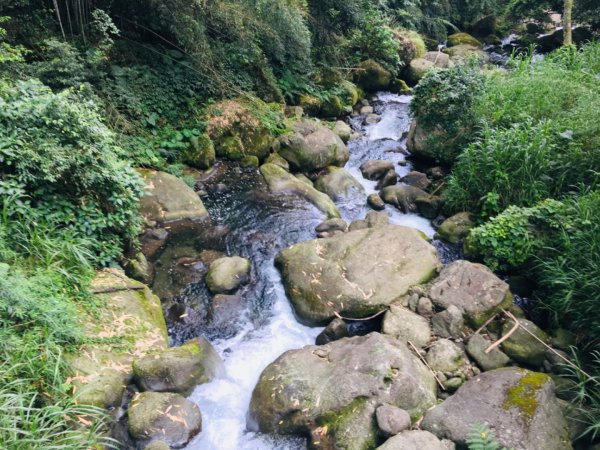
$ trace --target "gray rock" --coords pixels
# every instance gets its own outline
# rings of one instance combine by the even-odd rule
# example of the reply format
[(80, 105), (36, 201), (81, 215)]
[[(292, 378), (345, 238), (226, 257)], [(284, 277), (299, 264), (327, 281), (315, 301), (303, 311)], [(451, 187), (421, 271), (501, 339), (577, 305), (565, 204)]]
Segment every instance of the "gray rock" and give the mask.
[(426, 317), (431, 317), (433, 314), (433, 305), (430, 299), (426, 297), (421, 297), (418, 301), (416, 310), (419, 315)]
[(418, 348), (426, 347), (431, 339), (431, 332), (428, 320), (409, 310), (399, 306), (391, 305), (389, 311), (385, 313), (382, 326), (382, 333), (393, 336), (398, 339), (412, 342)]
[(211, 292), (215, 294), (226, 293), (230, 293), (236, 290), (243, 284), (247, 282), (249, 278), (251, 266), (250, 261), (245, 258), (236, 256), (232, 257), (226, 257), (215, 260), (210, 266), (209, 270), (206, 277), (206, 282)]
[(141, 442), (160, 440), (164, 441), (167, 445), (178, 448), (183, 447), (197, 434), (201, 431), (202, 426), (200, 410), (196, 404), (177, 394), (167, 393), (144, 392), (135, 396), (128, 410), (128, 429), (132, 437)]
[(287, 171), (290, 169), (289, 164), (282, 156), (277, 153), (271, 153), (267, 158), (265, 161), (265, 164), (274, 164), (282, 168)]
[(170, 450), (170, 449), (169, 445), (165, 442), (161, 440), (162, 441), (157, 441), (153, 442), (145, 447), (144, 446), (144, 450)]
[(361, 165), (360, 168), (363, 177), (369, 180), (379, 180), (384, 177), (387, 172), (394, 169), (393, 163), (391, 161), (383, 160), (368, 160)]
[(436, 218), (439, 214), (442, 208), (443, 204), (443, 200), (440, 196), (430, 195), (420, 196), (415, 199), (415, 203), (418, 213), (422, 216), (428, 219), (432, 220)]
[(385, 203), (381, 197), (378, 194), (375, 193), (371, 194), (367, 197), (367, 202), (369, 206), (375, 210), (380, 211), (384, 210), (385, 208)]
[(420, 189), (424, 190), (428, 189), (431, 184), (431, 182), (426, 174), (416, 171), (411, 171), (405, 176), (400, 180), (405, 184), (416, 187)]
[(352, 134), (352, 130), (350, 126), (349, 125), (342, 121), (337, 121), (334, 126), (332, 130), (344, 143), (348, 143), (348, 142), (351, 138)]
[(330, 166), (342, 166), (349, 160), (349, 153), (347, 147), (337, 134), (318, 121), (304, 119), (295, 123), (292, 128), (292, 133), (279, 137), (279, 154), (288, 161), (292, 170), (303, 172), (312, 172)]
[(330, 218), (341, 217), (335, 204), (329, 196), (317, 190), (312, 186), (312, 182), (303, 175), (294, 176), (277, 165), (271, 164), (263, 164), (260, 168), (261, 173), (268, 185), (271, 192), (276, 193), (298, 196), (313, 204)]
[(405, 213), (412, 213), (417, 212), (417, 207), (416, 200), (421, 197), (427, 197), (430, 195), (422, 190), (413, 186), (399, 186), (388, 186), (383, 189), (380, 194), (384, 202), (395, 206)]
[(328, 326), (316, 337), (316, 345), (324, 345), (329, 343), (349, 336), (349, 333), (347, 325), (344, 320), (337, 318), (330, 322)]
[(365, 115), (371, 114), (374, 112), (374, 108), (372, 106), (368, 106), (368, 105), (360, 108), (360, 114)]
[(439, 336), (445, 338), (457, 338), (461, 336), (464, 325), (463, 313), (454, 305), (450, 305), (447, 309), (435, 315), (432, 320), (432, 325), (434, 333)]
[[(530, 366), (541, 366), (544, 361), (546, 352), (546, 347), (541, 343), (520, 327), (507, 340), (502, 343), (502, 348), (509, 357), (518, 362)], [(544, 342), (548, 342), (548, 336), (538, 327), (533, 323), (525, 319), (519, 319), (519, 324)], [(515, 323), (511, 320), (505, 323), (502, 329), (502, 336), (506, 335)]]
[(445, 54), (440, 51), (432, 51), (426, 53), (423, 57), (424, 59), (433, 63), (435, 67), (444, 69), (450, 67), (451, 63), (449, 55)]
[(426, 431), (418, 430), (414, 430), (401, 433), (389, 439), (382, 445), (375, 450), (455, 450), (455, 447), (453, 443), (449, 441), (441, 441), (434, 435)]
[(507, 365), (510, 363), (510, 358), (500, 350), (497, 347), (488, 353), (484, 351), (493, 343), (479, 334), (474, 334), (469, 339), (466, 346), (467, 353), (472, 357), (482, 370), (487, 371), (498, 369)]
[(335, 311), (346, 317), (365, 317), (382, 310), (396, 299), (406, 294), (409, 287), (426, 282), (434, 276), (440, 264), (436, 249), (429, 244), (418, 230), (392, 225), (385, 225), (363, 230), (352, 231), (329, 238), (300, 243), (283, 250), (277, 255), (276, 263), (281, 271), (285, 287), (299, 319), (304, 323), (312, 325), (324, 324), (333, 319)]
[[(435, 402), (436, 383), (425, 366), (412, 353), (405, 344), (393, 338), (375, 332), (366, 336), (342, 339), (321, 347), (311, 346), (286, 352), (264, 370), (253, 393), (250, 408), (250, 424), (252, 429), (283, 434), (310, 436), (312, 441), (319, 440), (323, 448), (363, 449), (376, 440), (378, 432), (375, 419), (375, 407), (384, 403), (405, 409), (415, 421)], [(321, 434), (314, 433), (321, 424), (328, 424)]]
[(429, 288), (428, 296), (438, 308), (448, 309), (452, 304), (462, 311), (467, 323), (474, 328), (478, 328), (488, 319), (500, 311), (500, 309), (510, 307), (513, 298), (508, 285), (497, 277), (485, 266), (462, 260), (458, 260), (447, 266)]
[(444, 372), (453, 372), (465, 364), (466, 360), (464, 352), (455, 344), (453, 342), (446, 339), (440, 339), (432, 344), (426, 356), (426, 361), (433, 370)]
[(349, 172), (341, 168), (330, 166), (322, 171), (314, 183), (315, 188), (329, 196), (333, 201), (344, 201), (364, 195), (364, 188)]
[(381, 433), (385, 437), (394, 436), (410, 428), (411, 426), (411, 419), (408, 412), (395, 406), (385, 404), (380, 406), (376, 410), (376, 418), (378, 427)]
[(179, 347), (170, 348), (156, 354), (148, 355), (133, 361), (133, 372), (135, 381), (141, 390), (159, 392), (174, 392), (189, 396), (196, 386), (211, 381), (216, 375), (222, 371), (222, 363), (218, 355), (210, 343), (205, 338), (199, 338), (190, 341)]
[(543, 449), (548, 450), (563, 450), (572, 448), (568, 438), (567, 424), (554, 393), (554, 384), (547, 375), (516, 368), (508, 368), (486, 372), (469, 380), (451, 397), (427, 413), (421, 427), (441, 438), (450, 439), (458, 445), (466, 447), (466, 438), (474, 423), (483, 423), (493, 430), (500, 445), (517, 450)]
[(315, 230), (318, 233), (319, 237), (328, 237), (335, 234), (340, 233), (345, 233), (348, 229), (348, 224), (342, 219), (337, 218), (333, 219), (329, 219), (323, 222), (316, 227)]
[(440, 227), (435, 235), (436, 239), (440, 239), (453, 244), (458, 244), (466, 238), (474, 226), (474, 223), (472, 219), (472, 215), (468, 212), (461, 212), (445, 220)]

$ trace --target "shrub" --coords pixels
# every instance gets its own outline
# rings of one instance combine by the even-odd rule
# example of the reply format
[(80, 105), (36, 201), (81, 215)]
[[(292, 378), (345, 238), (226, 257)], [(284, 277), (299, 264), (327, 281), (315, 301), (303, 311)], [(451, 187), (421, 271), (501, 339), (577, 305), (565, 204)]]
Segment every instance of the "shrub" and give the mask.
[(481, 211), (484, 217), (494, 216), (511, 205), (530, 206), (547, 198), (558, 197), (572, 185), (577, 183), (585, 172), (587, 162), (582, 160), (578, 151), (570, 152), (569, 142), (558, 135), (552, 122), (541, 122), (535, 126), (530, 119), (509, 128), (492, 128), (486, 126), (480, 137), (460, 154), (454, 167), (446, 192), (447, 203), (450, 208), (457, 211)]
[(121, 150), (115, 145), (113, 133), (102, 123), (96, 103), (70, 90), (56, 94), (37, 81), (24, 81), (0, 91), (0, 186), (14, 190), (17, 201), (7, 204), (3, 196), (3, 207), (5, 216), (15, 221), (28, 217), (33, 223), (40, 221), (50, 227), (66, 229), (76, 237), (88, 237), (93, 244), (94, 264), (106, 264), (119, 255), (125, 240), (134, 240), (139, 231), (138, 201), (144, 188), (139, 177), (120, 157)]
[(438, 160), (447, 163), (451, 163), (462, 149), (464, 145), (470, 141), (474, 135), (477, 118), (473, 107), (484, 88), (484, 76), (474, 61), (468, 61), (449, 69), (432, 71), (424, 77), (414, 90), (414, 95), (411, 105), (411, 113), (421, 126), (430, 136), (427, 141), (428, 152), (436, 156)]

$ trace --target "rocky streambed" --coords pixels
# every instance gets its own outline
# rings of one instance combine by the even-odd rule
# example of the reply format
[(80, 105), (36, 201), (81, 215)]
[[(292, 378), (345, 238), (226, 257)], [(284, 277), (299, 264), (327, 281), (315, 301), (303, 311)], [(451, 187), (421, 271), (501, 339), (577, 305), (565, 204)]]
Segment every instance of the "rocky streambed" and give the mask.
[[(113, 408), (123, 427), (123, 441), (133, 448), (208, 450), (259, 449), (412, 449), (460, 449), (477, 422), (491, 427), (501, 445), (516, 449), (571, 449), (569, 433), (578, 431), (565, 420), (565, 402), (557, 397), (552, 375), (560, 370), (560, 353), (569, 340), (550, 337), (523, 317), (506, 283), (484, 266), (461, 259), (460, 243), (472, 225), (467, 212), (445, 220), (438, 191), (444, 174), (442, 167), (414, 168), (406, 147), (419, 151), (418, 130), (409, 123), (409, 96), (382, 93), (355, 106), (349, 125), (339, 121), (330, 127), (311, 119), (296, 118), (291, 133), (278, 138), (260, 168), (252, 158), (236, 164), (218, 163), (206, 172), (192, 172), (196, 193), (172, 176), (155, 172), (144, 172), (150, 191), (141, 204), (148, 226), (142, 237), (142, 251), (132, 257), (127, 274), (148, 283), (161, 299), (172, 347), (166, 348), (164, 332), (151, 334), (150, 329), (165, 329), (158, 319), (139, 323), (139, 340), (149, 344), (127, 354), (123, 364), (132, 364), (133, 371), (125, 400), (119, 405), (120, 396), (102, 397), (95, 404)], [(107, 378), (86, 374), (96, 382), (94, 394), (106, 391)], [(147, 308), (142, 297), (130, 295), (129, 305), (139, 301), (141, 309)], [(112, 387), (125, 382), (112, 371)], [(504, 336), (502, 345), (491, 346)]]

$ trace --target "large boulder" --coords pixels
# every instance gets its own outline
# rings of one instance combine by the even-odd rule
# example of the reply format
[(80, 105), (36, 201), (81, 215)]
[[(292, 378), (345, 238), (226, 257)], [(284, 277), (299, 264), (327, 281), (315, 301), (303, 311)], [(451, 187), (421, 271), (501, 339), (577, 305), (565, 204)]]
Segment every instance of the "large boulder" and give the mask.
[(326, 194), (335, 201), (344, 201), (355, 197), (358, 195), (364, 195), (364, 188), (349, 172), (344, 169), (334, 166), (330, 166), (323, 170), (319, 175), (314, 184), (315, 188)]
[(187, 444), (194, 436), (200, 432), (202, 427), (200, 410), (196, 404), (177, 394), (167, 393), (144, 392), (135, 396), (128, 410), (128, 429), (131, 436), (142, 443), (160, 440), (175, 448), (180, 448)]
[(410, 430), (397, 435), (389, 439), (381, 446), (376, 449), (379, 450), (454, 450), (455, 446), (452, 442), (447, 440), (441, 441), (434, 435), (426, 431), (418, 430)]
[(444, 221), (439, 228), (435, 236), (436, 238), (453, 244), (457, 244), (466, 239), (474, 225), (472, 214), (468, 212), (461, 212), (452, 216)]
[(199, 338), (188, 342), (181, 346), (168, 349), (154, 355), (147, 355), (133, 361), (133, 372), (136, 383), (142, 390), (161, 392), (174, 392), (189, 396), (196, 386), (210, 381), (220, 372), (222, 363), (218, 355), (210, 343), (205, 338)]
[(394, 166), (391, 161), (383, 160), (366, 160), (360, 167), (361, 172), (364, 178), (371, 180), (379, 180), (385, 176), (390, 170), (394, 170)]
[(446, 309), (453, 305), (462, 311), (468, 324), (475, 328), (479, 327), (488, 319), (499, 312), (501, 308), (509, 308), (513, 300), (508, 284), (497, 277), (485, 266), (460, 259), (447, 266), (429, 288), (428, 296), (437, 307)]
[(378, 63), (370, 58), (358, 64), (355, 74), (355, 82), (363, 89), (368, 92), (374, 92), (384, 90), (386, 90), (394, 78), (392, 74)]
[(466, 446), (466, 439), (474, 423), (483, 423), (491, 429), (500, 445), (517, 450), (543, 449), (548, 450), (563, 450), (572, 448), (568, 438), (568, 429), (559, 404), (554, 393), (554, 384), (548, 375), (517, 368), (510, 368), (486, 372), (468, 381), (451, 397), (427, 413), (421, 427), (441, 438), (449, 439), (461, 446)]
[(325, 324), (333, 318), (335, 312), (347, 317), (360, 318), (380, 311), (400, 297), (406, 294), (410, 287), (427, 282), (435, 275), (440, 263), (436, 250), (418, 230), (394, 225), (385, 225), (377, 227), (358, 230), (328, 238), (299, 243), (281, 251), (277, 256), (276, 263), (281, 270), (285, 287), (297, 315), (302, 322), (311, 325)]
[(351, 127), (346, 123), (342, 121), (337, 121), (333, 127), (332, 130), (344, 143), (348, 143), (352, 136), (353, 132)]
[(429, 371), (408, 348), (405, 344), (391, 337), (374, 332), (366, 336), (342, 339), (321, 347), (311, 346), (286, 352), (264, 370), (253, 393), (250, 408), (251, 424), (260, 431), (309, 436), (313, 443), (318, 440), (321, 448), (342, 448), (353, 450), (375, 447), (378, 433), (375, 417), (376, 407), (384, 403), (407, 410), (414, 422), (435, 402), (436, 383)]
[(475, 46), (467, 44), (461, 44), (446, 49), (445, 52), (449, 57), (452, 62), (459, 62), (467, 60), (472, 58), (476, 58), (480, 64), (488, 64), (491, 59), (489, 54), (483, 50)]
[(385, 203), (391, 204), (406, 213), (413, 213), (418, 211), (417, 199), (427, 199), (431, 197), (428, 193), (421, 189), (413, 186), (403, 185), (394, 185), (392, 186), (388, 186), (383, 189), (380, 194)]
[(463, 44), (467, 44), (475, 47), (481, 49), (483, 48), (483, 44), (479, 40), (472, 36), (467, 33), (462, 32), (458, 32), (448, 36), (448, 46), (455, 46)]
[(220, 258), (211, 263), (209, 270), (206, 277), (206, 283), (211, 292), (215, 294), (231, 293), (238, 289), (241, 285), (249, 280), (251, 265), (248, 259), (237, 256)]
[(349, 160), (349, 152), (345, 144), (336, 133), (318, 121), (305, 119), (297, 122), (293, 125), (291, 133), (283, 135), (278, 139), (279, 145), (279, 154), (288, 161), (293, 170), (304, 172), (312, 172), (330, 166), (342, 166)]
[(192, 167), (200, 169), (208, 169), (212, 167), (216, 160), (216, 154), (213, 142), (207, 134), (204, 134), (200, 136), (191, 138), (188, 147), (181, 152), (179, 156), (180, 161)]
[(191, 188), (178, 178), (170, 174), (164, 172), (148, 170), (139, 170), (146, 184), (146, 192), (140, 201), (140, 212), (146, 221), (152, 223), (169, 223), (170, 228), (191, 223), (203, 222), (209, 219), (208, 213), (200, 198)]
[[(75, 351), (67, 355), (66, 359), (72, 370), (73, 393), (78, 403), (107, 408), (120, 405), (124, 387), (132, 374), (132, 362), (134, 358), (146, 355), (154, 354), (168, 348), (169, 339), (160, 301), (146, 286), (114, 270), (105, 270), (98, 273), (91, 284), (90, 291), (94, 296), (97, 307), (90, 310), (81, 308), (78, 318), (85, 335), (90, 340)], [(113, 342), (119, 342), (124, 345), (115, 346)]]
[(271, 192), (298, 196), (313, 204), (330, 218), (337, 218), (341, 216), (335, 204), (329, 196), (317, 190), (309, 183), (305, 182), (291, 174), (282, 168), (274, 164), (264, 164), (259, 168), (260, 172), (267, 183)]
[(264, 159), (268, 154), (272, 139), (268, 126), (262, 118), (277, 115), (268, 105), (257, 99), (252, 100), (242, 99), (233, 99), (219, 102), (212, 105), (206, 111), (207, 133), (214, 143), (217, 156), (236, 160), (240, 160), (249, 155)]

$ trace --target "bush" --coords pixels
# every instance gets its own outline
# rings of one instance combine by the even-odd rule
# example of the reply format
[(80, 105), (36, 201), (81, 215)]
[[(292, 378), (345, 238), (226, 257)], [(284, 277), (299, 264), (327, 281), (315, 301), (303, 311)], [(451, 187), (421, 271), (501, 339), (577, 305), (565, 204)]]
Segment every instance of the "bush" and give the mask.
[(530, 206), (545, 199), (558, 197), (572, 185), (584, 180), (579, 177), (584, 175), (587, 162), (581, 160), (579, 151), (570, 152), (569, 142), (558, 135), (552, 122), (541, 122), (535, 126), (530, 119), (509, 128), (491, 128), (487, 125), (480, 138), (468, 147), (458, 158), (448, 183), (448, 188), (445, 193), (448, 207), (457, 211), (481, 211), (484, 218), (494, 216), (511, 205)]
[(437, 70), (429, 72), (414, 89), (414, 95), (411, 105), (411, 113), (420, 125), (429, 136), (427, 141), (428, 153), (434, 154), (440, 162), (451, 163), (474, 135), (478, 116), (473, 108), (484, 88), (484, 75), (474, 61), (468, 61), (445, 70)]
[(56, 94), (37, 81), (18, 82), (0, 92), (0, 189), (11, 190), (14, 201), (8, 203), (6, 197), (2, 198), (5, 217), (15, 222), (27, 217), (32, 223), (40, 222), (51, 228), (65, 229), (75, 237), (89, 237), (93, 247), (94, 264), (106, 264), (120, 255), (125, 240), (135, 240), (139, 230), (138, 201), (143, 192), (143, 185), (139, 177), (120, 157), (121, 150), (115, 145), (113, 133), (102, 123), (96, 103), (70, 90)]

